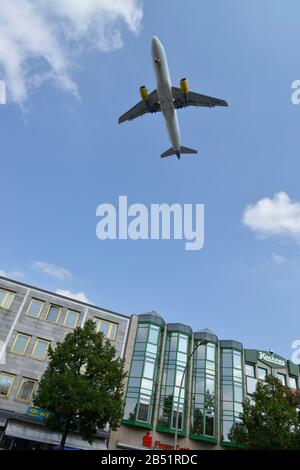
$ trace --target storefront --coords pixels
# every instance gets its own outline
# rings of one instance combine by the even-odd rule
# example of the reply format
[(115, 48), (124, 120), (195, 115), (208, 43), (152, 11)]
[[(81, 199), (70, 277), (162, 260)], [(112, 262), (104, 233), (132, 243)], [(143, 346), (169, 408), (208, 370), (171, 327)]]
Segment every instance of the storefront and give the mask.
[[(61, 434), (49, 430), (45, 425), (43, 421), (40, 417), (35, 417), (27, 415), (21, 415), (5, 412), (0, 412), (0, 424), (2, 424), (2, 433), (0, 427), (0, 449), (13, 450), (58, 450), (61, 438)], [(82, 440), (78, 434), (72, 433), (69, 434), (66, 442), (66, 449), (81, 450), (107, 450), (108, 434), (103, 432), (96, 436), (93, 446), (87, 442)]]

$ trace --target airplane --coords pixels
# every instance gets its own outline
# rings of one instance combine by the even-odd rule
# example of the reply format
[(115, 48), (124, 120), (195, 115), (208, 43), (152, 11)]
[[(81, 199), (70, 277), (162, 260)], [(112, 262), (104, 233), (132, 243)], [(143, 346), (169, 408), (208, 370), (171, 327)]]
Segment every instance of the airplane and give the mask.
[(172, 87), (165, 49), (158, 38), (155, 35), (152, 39), (151, 50), (152, 58), (157, 85), (157, 89), (149, 93), (145, 85), (140, 87), (140, 95), (142, 100), (119, 118), (118, 122), (121, 123), (132, 120), (147, 113), (155, 113), (161, 111), (164, 117), (169, 137), (172, 147), (160, 155), (163, 158), (176, 155), (179, 160), (182, 154), (196, 154), (197, 150), (181, 146), (180, 141), (180, 130), (176, 110), (182, 108), (189, 106), (202, 107), (228, 106), (227, 102), (223, 100), (200, 94), (189, 91), (188, 82), (186, 78), (180, 79), (180, 88)]

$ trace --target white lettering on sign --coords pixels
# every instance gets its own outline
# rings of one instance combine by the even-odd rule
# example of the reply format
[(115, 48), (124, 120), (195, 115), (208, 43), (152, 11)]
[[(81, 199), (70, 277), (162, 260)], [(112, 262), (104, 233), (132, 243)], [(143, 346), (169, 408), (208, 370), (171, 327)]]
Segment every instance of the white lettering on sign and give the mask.
[(264, 352), (261, 351), (260, 350), (258, 359), (261, 360), (263, 360), (279, 366), (284, 367), (286, 366), (286, 364), (284, 360), (273, 356)]

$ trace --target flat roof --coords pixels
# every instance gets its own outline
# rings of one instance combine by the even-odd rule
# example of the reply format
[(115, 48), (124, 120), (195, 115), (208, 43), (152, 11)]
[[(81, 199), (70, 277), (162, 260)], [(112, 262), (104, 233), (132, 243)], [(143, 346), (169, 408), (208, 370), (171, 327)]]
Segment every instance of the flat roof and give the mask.
[(124, 318), (129, 319), (131, 318), (131, 315), (120, 314), (120, 313), (104, 308), (78, 300), (74, 298), (65, 296), (45, 289), (28, 284), (12, 279), (2, 276), (0, 276), (0, 280), (8, 281), (21, 286), (22, 287), (28, 288), (33, 290), (37, 290), (43, 293), (51, 295), (77, 303), (90, 308), (101, 310), (105, 312), (120, 316)]

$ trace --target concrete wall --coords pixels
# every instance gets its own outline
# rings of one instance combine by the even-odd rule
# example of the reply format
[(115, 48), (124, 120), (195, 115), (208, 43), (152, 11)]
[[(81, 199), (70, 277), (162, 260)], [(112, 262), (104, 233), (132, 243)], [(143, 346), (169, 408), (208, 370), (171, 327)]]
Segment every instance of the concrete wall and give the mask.
[[(111, 341), (116, 349), (117, 355), (123, 356), (130, 323), (130, 318), (116, 313), (57, 295), (49, 292), (0, 277), (0, 288), (7, 289), (16, 293), (13, 301), (9, 309), (0, 308), (0, 340), (3, 342), (7, 341), (5, 365), (0, 363), (0, 370), (17, 376), (8, 398), (0, 397), (0, 410), (12, 411), (18, 413), (26, 413), (29, 404), (18, 402), (15, 398), (23, 377), (39, 381), (47, 366), (47, 361), (40, 361), (30, 357), (37, 338), (49, 340), (54, 348), (57, 341), (61, 342), (68, 333), (73, 330), (63, 325), (68, 308), (80, 312), (78, 324), (79, 326), (89, 319), (99, 318), (113, 322), (118, 324), (116, 339)], [(17, 332), (31, 335), (30, 343), (24, 356), (18, 356), (10, 351)], [(45, 302), (39, 320), (25, 314), (32, 297), (36, 298)], [(58, 324), (51, 323), (45, 320), (50, 303), (63, 307)]]

